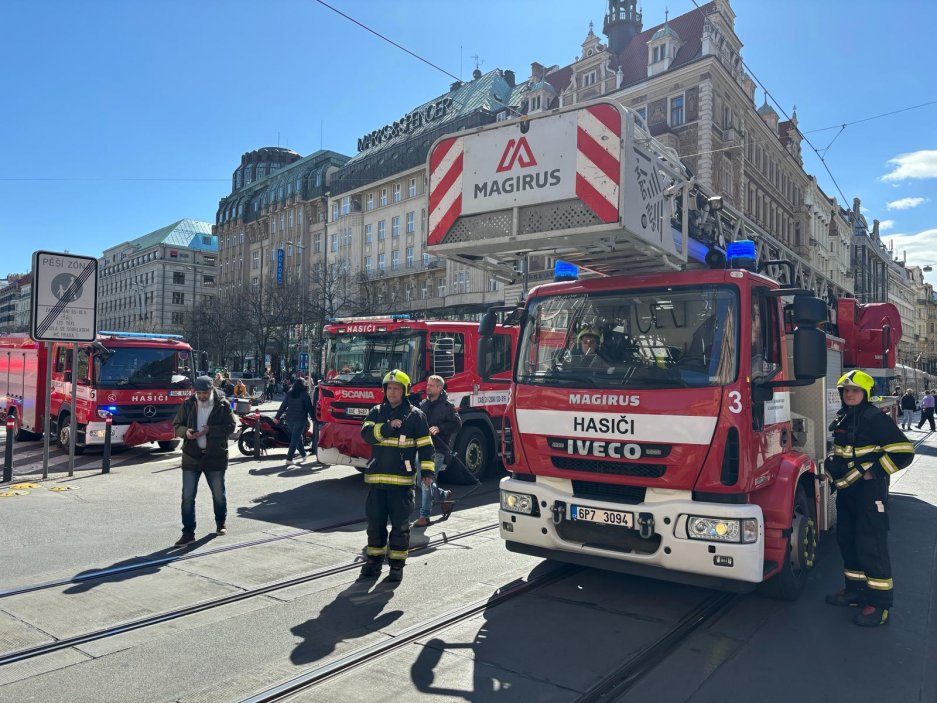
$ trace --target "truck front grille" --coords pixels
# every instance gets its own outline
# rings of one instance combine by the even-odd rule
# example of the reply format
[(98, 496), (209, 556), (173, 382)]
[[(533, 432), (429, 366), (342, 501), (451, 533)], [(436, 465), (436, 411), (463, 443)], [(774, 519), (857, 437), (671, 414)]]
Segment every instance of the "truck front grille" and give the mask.
[(661, 464), (643, 464), (627, 462), (605, 461), (590, 459), (583, 459), (561, 456), (551, 456), (553, 467), (561, 469), (611, 475), (637, 476), (647, 478), (659, 478), (663, 476), (667, 467)]
[(658, 550), (661, 542), (660, 534), (655, 534), (649, 539), (642, 539), (638, 531), (618, 526), (603, 525), (582, 521), (574, 521), (564, 520), (556, 528), (558, 536), (564, 540), (581, 543), (587, 546), (603, 549), (629, 553), (652, 554)]
[(588, 497), (630, 504), (640, 504), (645, 500), (646, 488), (641, 486), (621, 485), (604, 483), (572, 480), (574, 497)]

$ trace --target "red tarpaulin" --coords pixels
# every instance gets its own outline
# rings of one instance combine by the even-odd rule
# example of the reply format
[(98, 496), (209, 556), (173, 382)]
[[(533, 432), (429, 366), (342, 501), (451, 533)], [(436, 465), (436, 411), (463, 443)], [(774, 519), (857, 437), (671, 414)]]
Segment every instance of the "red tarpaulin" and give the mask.
[(166, 420), (158, 422), (142, 424), (138, 422), (133, 422), (126, 431), (123, 436), (123, 441), (126, 446), (134, 446), (149, 442), (162, 441), (167, 441), (175, 438), (172, 420)]

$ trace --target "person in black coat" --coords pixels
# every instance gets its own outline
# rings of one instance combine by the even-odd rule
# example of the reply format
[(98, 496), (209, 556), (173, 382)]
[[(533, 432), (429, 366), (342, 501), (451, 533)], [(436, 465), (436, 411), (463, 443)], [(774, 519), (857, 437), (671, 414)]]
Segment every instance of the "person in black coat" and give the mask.
[[(426, 390), (427, 396), (420, 404), (420, 409), (425, 414), (430, 433), (433, 439), (435, 475), (438, 477), (440, 471), (444, 470), (447, 456), (453, 445), (455, 437), (462, 425), (462, 421), (454, 406), (448, 399), (444, 386), (444, 379), (437, 375), (431, 375), (427, 380)], [(440, 504), (442, 514), (445, 518), (452, 510), (451, 491), (439, 489), (435, 481), (428, 484), (422, 481), (422, 477), (418, 475), (417, 482), (422, 488), (422, 497), (419, 517), (414, 523), (414, 527), (428, 527), (433, 500), (437, 500)]]
[(910, 430), (913, 417), (913, 413), (917, 408), (917, 403), (912, 389), (909, 388), (901, 398), (900, 406), (902, 411), (902, 419), (901, 424), (903, 430)]
[(285, 414), (287, 424), (290, 434), (290, 443), (287, 454), (287, 461), (292, 462), (297, 449), (303, 459), (307, 456), (303, 440), (308, 418), (314, 418), (315, 412), (312, 401), (307, 391), (307, 387), (304, 379), (296, 378), (281, 404), (275, 416), (277, 421)]

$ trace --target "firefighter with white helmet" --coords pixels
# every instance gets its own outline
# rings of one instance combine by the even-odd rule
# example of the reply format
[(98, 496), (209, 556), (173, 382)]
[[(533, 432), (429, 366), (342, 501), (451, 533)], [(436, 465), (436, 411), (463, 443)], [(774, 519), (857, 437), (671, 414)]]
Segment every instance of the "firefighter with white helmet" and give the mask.
[(891, 474), (909, 465), (914, 457), (914, 448), (891, 418), (870, 403), (874, 381), (866, 372), (854, 370), (842, 375), (837, 384), (843, 405), (831, 427), (833, 434), (833, 455), (827, 459), (825, 467), (837, 488), (837, 539), (844, 562), (845, 588), (826, 597), (827, 604), (839, 606), (858, 606), (862, 610), (853, 618), (856, 625), (871, 627), (887, 624), (893, 601), (893, 584), (887, 538), (889, 527), (887, 508), (888, 492)]
[[(365, 470), (364, 480), (370, 487), (366, 503), (368, 545), (366, 550), (367, 560), (361, 571), (361, 577), (376, 577), (380, 574), (384, 557), (388, 557), (390, 565), (389, 581), (400, 581), (409, 547), (410, 526), (409, 517), (414, 508), (414, 487), (418, 467), (425, 480), (434, 480), (433, 444), (424, 414), (407, 399), (410, 386), (410, 377), (402, 371), (394, 369), (383, 377), (384, 401), (372, 408), (361, 428), (361, 435), (371, 447), (372, 457)], [(391, 525), (388, 539), (387, 522)]]

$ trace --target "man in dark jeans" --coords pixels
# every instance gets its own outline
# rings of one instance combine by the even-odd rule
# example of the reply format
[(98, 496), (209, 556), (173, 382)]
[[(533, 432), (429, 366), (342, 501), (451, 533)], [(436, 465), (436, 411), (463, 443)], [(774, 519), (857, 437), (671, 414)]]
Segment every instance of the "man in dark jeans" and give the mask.
[(302, 458), (306, 459), (306, 450), (304, 444), (304, 434), (308, 418), (314, 418), (314, 408), (308, 392), (305, 380), (298, 377), (293, 383), (276, 414), (277, 422), (285, 413), (287, 425), (290, 433), (290, 443), (287, 454), (287, 462), (292, 462), (295, 454), (298, 451)]
[(228, 462), (228, 437), (234, 431), (236, 424), (232, 411), (221, 391), (213, 388), (212, 379), (207, 376), (200, 376), (194, 382), (194, 395), (180, 405), (173, 423), (176, 436), (183, 438), (182, 463), (183, 484), (182, 497), (182, 535), (174, 546), (184, 546), (195, 541), (196, 518), (195, 501), (200, 476), (204, 474), (212, 494), (217, 535), (226, 535), (226, 501), (224, 475)]

